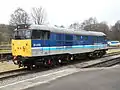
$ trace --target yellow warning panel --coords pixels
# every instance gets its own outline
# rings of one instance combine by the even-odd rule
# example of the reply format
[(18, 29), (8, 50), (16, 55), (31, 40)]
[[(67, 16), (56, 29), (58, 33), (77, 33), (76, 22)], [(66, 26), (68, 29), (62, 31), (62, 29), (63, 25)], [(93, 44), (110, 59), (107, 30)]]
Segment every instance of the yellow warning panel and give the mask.
[(21, 55), (22, 56), (31, 56), (32, 55), (31, 52), (31, 40), (12, 40), (12, 44), (11, 42), (12, 46), (12, 55), (15, 56)]

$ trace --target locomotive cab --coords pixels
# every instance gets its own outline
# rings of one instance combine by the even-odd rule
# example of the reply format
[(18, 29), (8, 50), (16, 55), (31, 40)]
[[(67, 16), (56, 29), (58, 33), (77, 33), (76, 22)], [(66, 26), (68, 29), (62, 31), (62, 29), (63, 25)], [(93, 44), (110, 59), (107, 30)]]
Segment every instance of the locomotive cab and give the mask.
[[(13, 61), (15, 64), (20, 64), (18, 63), (22, 60), (18, 60), (18, 58), (18, 57), (22, 57), (20, 58), (19, 59), (24, 58), (24, 59), (31, 58), (36, 57), (34, 56), (39, 56), (40, 53), (42, 57), (43, 54), (49, 54), (48, 52), (44, 52), (43, 50), (43, 46), (47, 45), (46, 44), (50, 45), (47, 43), (46, 43), (50, 36), (50, 31), (44, 30), (32, 29), (27, 26), (23, 25), (18, 25), (16, 31), (15, 29), (12, 41), (12, 46), (11, 44), (12, 48), (12, 54), (14, 58)], [(18, 62), (15, 62), (16, 61)]]
[[(46, 41), (49, 40), (50, 35), (50, 31), (44, 30), (40, 29), (42, 30), (28, 28), (27, 26), (17, 26), (17, 28), (14, 32), (14, 35), (12, 41), (12, 52), (13, 56), (21, 56), (25, 57), (28, 56), (26, 57), (38, 56), (36, 55), (41, 53), (41, 55), (45, 52), (42, 52), (42, 47), (46, 45), (49, 46), (48, 42)], [(37, 50), (36, 49), (36, 48), (40, 48), (39, 51)]]
[(20, 29), (15, 31), (14, 32), (14, 38), (12, 40), (12, 52), (13, 56), (19, 56), (17, 55), (24, 56), (31, 56), (31, 39), (30, 41), (31, 37), (31, 31), (26, 29)]

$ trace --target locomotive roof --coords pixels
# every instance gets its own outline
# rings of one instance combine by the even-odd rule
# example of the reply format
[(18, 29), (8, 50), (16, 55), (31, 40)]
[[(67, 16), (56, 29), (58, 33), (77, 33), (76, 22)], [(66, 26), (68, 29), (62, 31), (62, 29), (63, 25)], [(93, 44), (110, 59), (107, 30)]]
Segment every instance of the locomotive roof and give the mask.
[(96, 36), (107, 36), (102, 32), (88, 31), (84, 30), (80, 30), (70, 29), (62, 28), (54, 27), (46, 25), (30, 25), (29, 29), (42, 30), (44, 30), (56, 33), (63, 33), (70, 34), (83, 35)]

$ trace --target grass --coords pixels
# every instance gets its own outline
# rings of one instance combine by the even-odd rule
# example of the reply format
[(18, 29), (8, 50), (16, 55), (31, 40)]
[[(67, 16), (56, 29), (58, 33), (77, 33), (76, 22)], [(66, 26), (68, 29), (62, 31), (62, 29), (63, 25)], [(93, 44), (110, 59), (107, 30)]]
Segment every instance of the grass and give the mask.
[(13, 62), (12, 61), (8, 62), (4, 61), (3, 64), (1, 61), (0, 64), (0, 73), (3, 72), (12, 70), (21, 69), (19, 68), (18, 67), (18, 66), (13, 64)]
[(12, 51), (10, 50), (0, 50), (0, 53), (10, 53)]
[(8, 42), (1, 42), (0, 45), (5, 46), (7, 46), (12, 45)]
[(120, 49), (111, 49), (107, 51), (107, 53), (111, 53), (120, 52)]

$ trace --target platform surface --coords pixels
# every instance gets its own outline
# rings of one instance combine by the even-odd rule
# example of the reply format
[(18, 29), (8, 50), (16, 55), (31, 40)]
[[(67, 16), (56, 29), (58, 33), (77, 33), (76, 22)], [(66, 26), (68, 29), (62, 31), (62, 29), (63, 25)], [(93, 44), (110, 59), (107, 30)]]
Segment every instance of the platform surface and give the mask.
[[(83, 71), (78, 72), (61, 78), (58, 78), (54, 80), (44, 83), (44, 81), (41, 85), (41, 83), (38, 85), (34, 84), (34, 86), (30, 87), (27, 89), (24, 90), (120, 90), (120, 65), (118, 66), (113, 68), (105, 69), (107, 68), (103, 69), (97, 69), (97, 68), (93, 70)], [(36, 81), (37, 83), (37, 80)]]

